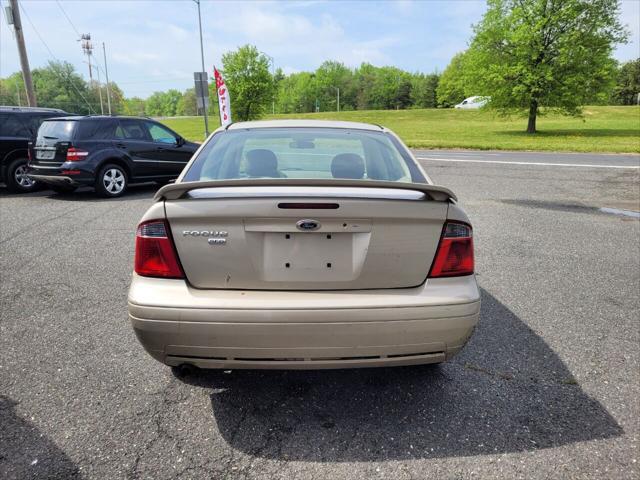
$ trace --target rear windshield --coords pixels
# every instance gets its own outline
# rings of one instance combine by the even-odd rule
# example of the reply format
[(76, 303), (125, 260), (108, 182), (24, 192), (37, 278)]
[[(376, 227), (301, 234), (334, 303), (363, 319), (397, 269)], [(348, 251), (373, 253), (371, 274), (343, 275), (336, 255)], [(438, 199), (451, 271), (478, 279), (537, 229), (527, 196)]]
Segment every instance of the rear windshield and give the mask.
[(45, 120), (41, 125), (38, 131), (37, 140), (38, 144), (62, 141), (70, 141), (73, 135), (74, 129), (77, 122), (65, 120)]
[(421, 182), (425, 181), (412, 159), (402, 151), (394, 138), (386, 133), (361, 130), (322, 128), (265, 128), (220, 132), (205, 145), (186, 173), (183, 181), (267, 178), (379, 180), (402, 182)]

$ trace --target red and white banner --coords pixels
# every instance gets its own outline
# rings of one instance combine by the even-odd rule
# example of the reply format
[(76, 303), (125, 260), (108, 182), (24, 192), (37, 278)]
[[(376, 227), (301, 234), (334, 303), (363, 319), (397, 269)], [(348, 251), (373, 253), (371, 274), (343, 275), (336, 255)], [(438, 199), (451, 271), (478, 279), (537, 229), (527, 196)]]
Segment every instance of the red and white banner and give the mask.
[(231, 123), (231, 119), (230, 98), (225, 82), (218, 70), (214, 66), (214, 74), (219, 105), (219, 109), (220, 115), (221, 126), (225, 126)]

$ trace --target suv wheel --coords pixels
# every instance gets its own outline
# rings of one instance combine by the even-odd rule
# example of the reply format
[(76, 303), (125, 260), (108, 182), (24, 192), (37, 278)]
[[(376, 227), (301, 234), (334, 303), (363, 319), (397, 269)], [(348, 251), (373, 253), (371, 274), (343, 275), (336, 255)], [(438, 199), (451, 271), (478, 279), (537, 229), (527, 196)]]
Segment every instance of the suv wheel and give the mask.
[(35, 191), (39, 186), (37, 182), (27, 176), (28, 167), (27, 166), (28, 159), (24, 158), (18, 158), (11, 162), (7, 168), (6, 177), (6, 184), (9, 191), (16, 193), (25, 193)]
[(122, 195), (127, 188), (128, 180), (126, 172), (121, 166), (113, 164), (108, 164), (100, 169), (96, 179), (95, 190), (100, 196), (107, 197), (117, 197)]

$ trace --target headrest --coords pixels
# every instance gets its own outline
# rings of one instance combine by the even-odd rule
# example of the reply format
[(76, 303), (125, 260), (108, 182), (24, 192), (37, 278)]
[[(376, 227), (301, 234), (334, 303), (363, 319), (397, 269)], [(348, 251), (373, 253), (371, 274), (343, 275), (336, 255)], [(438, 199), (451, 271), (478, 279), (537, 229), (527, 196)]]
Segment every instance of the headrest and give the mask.
[(247, 172), (250, 177), (280, 177), (277, 169), (278, 165), (278, 161), (275, 153), (267, 149), (256, 149), (246, 152), (247, 166)]
[(364, 177), (365, 167), (363, 158), (356, 154), (350, 153), (342, 153), (344, 154), (339, 154), (334, 157), (331, 163), (331, 170), (333, 178), (354, 179), (361, 179)]

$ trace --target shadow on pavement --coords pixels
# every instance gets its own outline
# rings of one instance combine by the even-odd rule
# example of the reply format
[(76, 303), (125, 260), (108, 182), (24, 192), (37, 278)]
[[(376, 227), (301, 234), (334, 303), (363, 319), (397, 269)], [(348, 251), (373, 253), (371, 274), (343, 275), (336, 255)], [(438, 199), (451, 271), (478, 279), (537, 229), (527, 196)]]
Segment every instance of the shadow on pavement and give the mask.
[(197, 386), (214, 389), (210, 393), (213, 417), (222, 436), (234, 448), (253, 456), (285, 460), (324, 461), (366, 461), (478, 455), (532, 450), (621, 435), (624, 431), (600, 404), (583, 392), (561, 360), (547, 344), (506, 307), (484, 290), (480, 324), (466, 349), (451, 362), (438, 367), (429, 366), (376, 369), (317, 371), (267, 371), (199, 372), (180, 380)]
[(4, 396), (0, 395), (0, 479), (7, 480), (34, 478), (39, 479), (74, 479), (81, 478), (78, 468), (54, 443), (49, 440), (34, 426), (16, 414), (15, 409), (16, 403)]

